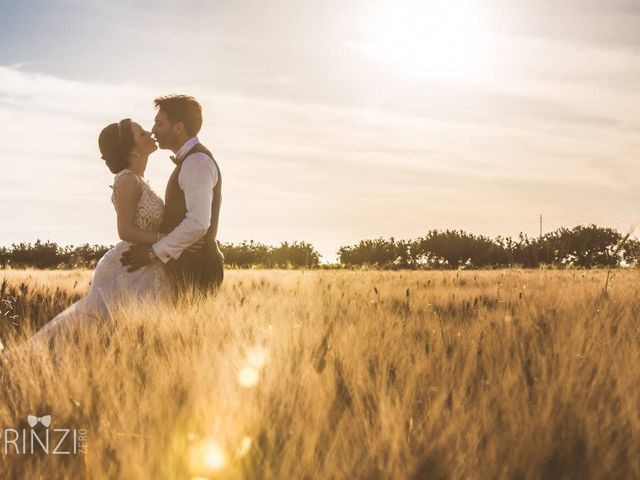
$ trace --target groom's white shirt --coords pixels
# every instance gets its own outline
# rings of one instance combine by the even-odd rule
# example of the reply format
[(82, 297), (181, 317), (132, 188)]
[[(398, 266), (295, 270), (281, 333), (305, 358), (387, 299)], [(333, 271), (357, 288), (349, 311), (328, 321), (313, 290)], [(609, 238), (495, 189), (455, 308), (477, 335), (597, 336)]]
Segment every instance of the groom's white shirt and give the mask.
[[(184, 160), (178, 178), (178, 184), (184, 192), (187, 212), (184, 220), (165, 237), (152, 245), (154, 252), (164, 264), (172, 258), (177, 260), (183, 251), (202, 237), (208, 230), (211, 220), (211, 210), (214, 192), (214, 187), (218, 180), (218, 173), (211, 159), (205, 153), (194, 153)], [(189, 139), (176, 153), (176, 158), (180, 159), (199, 142), (197, 136)]]

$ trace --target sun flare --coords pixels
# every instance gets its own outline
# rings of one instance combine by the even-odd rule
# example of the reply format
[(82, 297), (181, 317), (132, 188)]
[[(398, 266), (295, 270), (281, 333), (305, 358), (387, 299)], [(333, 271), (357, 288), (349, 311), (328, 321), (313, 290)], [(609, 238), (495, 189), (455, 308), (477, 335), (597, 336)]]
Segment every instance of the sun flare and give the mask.
[(190, 447), (188, 459), (189, 468), (191, 473), (196, 476), (203, 475), (207, 476), (223, 468), (227, 462), (225, 454), (223, 450), (218, 443), (212, 440), (207, 440), (193, 445)]
[(368, 41), (360, 45), (365, 50), (400, 74), (411, 77), (432, 78), (447, 80), (472, 80), (488, 75), (491, 69), (492, 57), (492, 37), (488, 28), (487, 17), (477, 4), (463, 0), (444, 0), (421, 1), (406, 0), (386, 3), (375, 10), (368, 24)]

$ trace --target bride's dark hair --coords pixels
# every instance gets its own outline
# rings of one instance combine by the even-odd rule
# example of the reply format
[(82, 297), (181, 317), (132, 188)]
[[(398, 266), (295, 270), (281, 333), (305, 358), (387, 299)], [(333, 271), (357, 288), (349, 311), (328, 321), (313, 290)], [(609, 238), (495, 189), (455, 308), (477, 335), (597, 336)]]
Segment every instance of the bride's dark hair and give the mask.
[(112, 173), (116, 174), (128, 167), (129, 163), (128, 155), (134, 147), (134, 141), (131, 126), (131, 119), (127, 118), (117, 123), (113, 123), (104, 128), (100, 134), (98, 140), (101, 157), (105, 162), (107, 166)]

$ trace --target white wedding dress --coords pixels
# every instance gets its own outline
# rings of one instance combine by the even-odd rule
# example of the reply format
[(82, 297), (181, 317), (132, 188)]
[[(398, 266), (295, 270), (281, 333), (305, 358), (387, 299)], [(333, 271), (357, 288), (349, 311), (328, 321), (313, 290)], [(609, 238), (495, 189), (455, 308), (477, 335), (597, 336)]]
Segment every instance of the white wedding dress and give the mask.
[[(89, 330), (104, 322), (113, 327), (112, 309), (122, 300), (144, 300), (149, 299), (153, 301), (169, 298), (170, 287), (161, 262), (155, 262), (128, 274), (127, 267), (121, 266), (120, 257), (132, 244), (122, 240), (106, 253), (99, 261), (94, 272), (88, 294), (59, 314), (28, 340), (27, 347), (48, 346), (52, 338), (77, 328)], [(115, 207), (115, 183), (124, 175), (134, 175), (141, 189), (141, 195), (136, 208), (135, 225), (142, 230), (157, 232), (164, 212), (164, 205), (162, 200), (151, 188), (147, 181), (129, 170), (124, 170), (115, 176), (112, 202)]]

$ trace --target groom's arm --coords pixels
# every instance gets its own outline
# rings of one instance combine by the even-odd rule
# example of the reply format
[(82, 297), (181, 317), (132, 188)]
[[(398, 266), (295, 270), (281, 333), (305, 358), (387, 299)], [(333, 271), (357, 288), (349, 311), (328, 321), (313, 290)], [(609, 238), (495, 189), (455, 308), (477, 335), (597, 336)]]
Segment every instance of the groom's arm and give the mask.
[(193, 244), (206, 234), (211, 222), (211, 211), (214, 192), (214, 187), (218, 180), (218, 175), (212, 161), (206, 154), (196, 153), (185, 159), (178, 177), (179, 186), (184, 191), (187, 212), (184, 220), (170, 233), (152, 246), (154, 252), (159, 259), (165, 263), (172, 259), (178, 259), (183, 251)]

